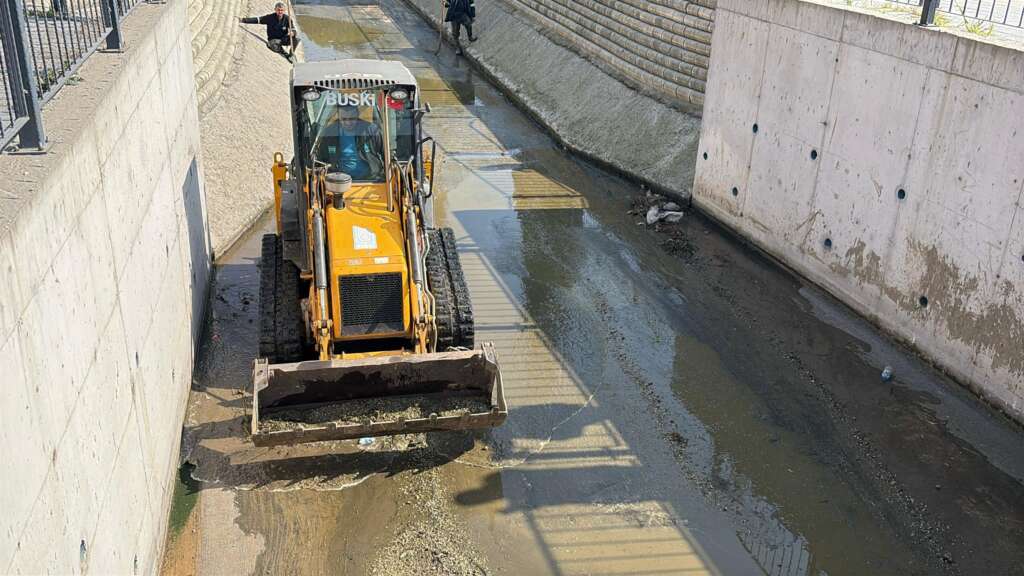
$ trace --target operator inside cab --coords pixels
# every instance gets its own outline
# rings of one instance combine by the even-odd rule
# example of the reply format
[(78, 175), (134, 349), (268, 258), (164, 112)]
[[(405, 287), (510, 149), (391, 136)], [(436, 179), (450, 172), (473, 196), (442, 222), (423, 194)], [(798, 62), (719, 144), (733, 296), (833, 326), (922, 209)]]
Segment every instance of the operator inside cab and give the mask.
[[(317, 159), (331, 166), (332, 171), (344, 172), (352, 177), (353, 181), (380, 182), (384, 180), (384, 161), (382, 132), (378, 124), (379, 116), (375, 106), (358, 106), (348, 104), (339, 106), (321, 131), (317, 152)], [(364, 116), (371, 117), (374, 121), (365, 121)]]
[[(384, 183), (386, 177), (384, 133), (389, 134), (391, 156), (400, 161), (410, 160), (415, 152), (415, 117), (414, 102), (407, 89), (399, 88), (388, 91), (368, 91), (354, 92), (327, 91), (306, 100), (306, 133), (311, 144), (310, 156), (319, 163), (328, 165), (328, 171), (348, 173), (354, 182)], [(384, 121), (388, 129), (384, 131)]]

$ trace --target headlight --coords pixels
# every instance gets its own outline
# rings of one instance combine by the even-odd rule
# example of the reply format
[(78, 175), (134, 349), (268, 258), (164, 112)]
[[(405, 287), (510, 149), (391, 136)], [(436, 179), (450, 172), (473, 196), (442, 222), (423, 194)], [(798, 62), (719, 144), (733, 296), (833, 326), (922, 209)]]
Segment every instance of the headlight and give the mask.
[(394, 89), (389, 93), (390, 99), (397, 101), (403, 101), (407, 99), (409, 94), (405, 89)]
[(318, 100), (322, 96), (319, 90), (313, 89), (309, 89), (301, 93), (301, 98), (305, 101), (310, 102)]

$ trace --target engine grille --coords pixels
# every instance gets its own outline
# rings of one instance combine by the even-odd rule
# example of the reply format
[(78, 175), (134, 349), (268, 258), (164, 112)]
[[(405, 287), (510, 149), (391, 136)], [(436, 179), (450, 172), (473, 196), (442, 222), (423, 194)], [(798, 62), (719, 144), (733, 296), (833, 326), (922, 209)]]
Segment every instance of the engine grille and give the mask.
[(341, 297), (342, 333), (346, 335), (392, 333), (404, 331), (402, 280), (401, 272), (365, 275), (344, 275), (339, 277), (339, 290)]

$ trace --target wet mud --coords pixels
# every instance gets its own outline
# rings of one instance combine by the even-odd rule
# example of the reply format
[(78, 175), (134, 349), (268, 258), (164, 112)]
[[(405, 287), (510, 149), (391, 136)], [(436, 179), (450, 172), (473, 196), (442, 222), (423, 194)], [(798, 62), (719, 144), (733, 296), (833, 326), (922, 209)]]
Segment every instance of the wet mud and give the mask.
[(318, 427), (330, 423), (341, 425), (367, 424), (424, 418), (434, 415), (441, 417), (488, 413), (491, 408), (490, 399), (464, 396), (408, 395), (394, 398), (377, 398), (355, 399), (342, 402), (336, 402), (299, 409), (279, 410), (260, 418), (260, 429), (269, 432), (280, 430), (302, 428), (304, 423)]
[[(298, 574), (610, 574), (683, 573), (800, 575), (923, 574), (1023, 574), (1024, 567), (1024, 433), (832, 299), (691, 210), (677, 223), (646, 224), (646, 209), (668, 202), (566, 154), (447, 46), (435, 57), (436, 35), (399, 1), (375, 3), (299, 3), (296, 8), (309, 59), (361, 56), (400, 59), (420, 78), (433, 106), (425, 127), (441, 144), (436, 224), (453, 227), (475, 308), (477, 340), (495, 343), (510, 411), (507, 423), (493, 431), (427, 434), (289, 447), (257, 448), (248, 442), (251, 364), (255, 354), (259, 235), (273, 225), (266, 219), (218, 262), (206, 338), (200, 352), (182, 450), (210, 503), (231, 494), (224, 512), (199, 518), (199, 572)], [(253, 542), (252, 549), (216, 547), (218, 535), (239, 533)], [(884, 366), (892, 366), (893, 380), (879, 378)]]

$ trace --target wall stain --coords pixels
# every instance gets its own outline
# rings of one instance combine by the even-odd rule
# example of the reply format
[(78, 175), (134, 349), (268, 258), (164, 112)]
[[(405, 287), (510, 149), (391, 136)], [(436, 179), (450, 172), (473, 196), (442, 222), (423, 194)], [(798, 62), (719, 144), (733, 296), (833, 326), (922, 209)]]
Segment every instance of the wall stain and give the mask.
[(921, 282), (923, 289), (942, 313), (940, 317), (945, 323), (949, 337), (967, 344), (978, 353), (989, 352), (992, 370), (1007, 369), (1017, 375), (1024, 377), (1024, 356), (1021, 352), (1021, 343), (1024, 339), (1024, 320), (1017, 310), (1024, 309), (1024, 294), (1017, 293), (1017, 288), (1005, 280), (993, 295), (1001, 292), (1004, 296), (1002, 303), (992, 303), (982, 307), (980, 311), (972, 310), (969, 306), (970, 299), (977, 294), (981, 283), (978, 277), (964, 273), (947, 257), (939, 252), (935, 246), (909, 241), (909, 248), (925, 266), (925, 272)]
[(815, 226), (819, 217), (823, 216), (822, 210), (816, 209), (804, 220), (797, 225), (793, 230), (794, 233), (799, 231), (802, 228), (806, 227), (806, 230), (800, 244), (802, 250), (806, 251), (808, 239)]
[[(991, 371), (1006, 369), (1018, 377), (1024, 378), (1024, 355), (1021, 351), (1020, 342), (1024, 342), (1024, 294), (1012, 282), (1004, 280), (989, 291), (985, 290), (981, 278), (964, 272), (935, 246), (922, 243), (911, 239), (908, 243), (910, 259), (922, 273), (919, 278), (909, 283), (921, 293), (909, 294), (888, 282), (880, 255), (868, 249), (862, 240), (846, 251), (842, 262), (833, 262), (829, 268), (837, 275), (854, 278), (862, 283), (877, 287), (884, 296), (897, 305), (900, 310), (917, 319), (923, 324), (929, 323), (929, 315), (944, 325), (946, 338), (964, 343), (978, 354), (991, 359)], [(1000, 300), (976, 309), (970, 302), (984, 296), (986, 291)], [(923, 309), (917, 299), (923, 295), (929, 299), (929, 308)]]
[(886, 283), (881, 257), (873, 251), (868, 250), (864, 240), (858, 240), (856, 244), (847, 250), (844, 256), (845, 260), (844, 264), (832, 263), (829, 268), (835, 273), (847, 277), (852, 274), (860, 281), (877, 287), (887, 297), (891, 300), (898, 303), (904, 299), (900, 291)]

